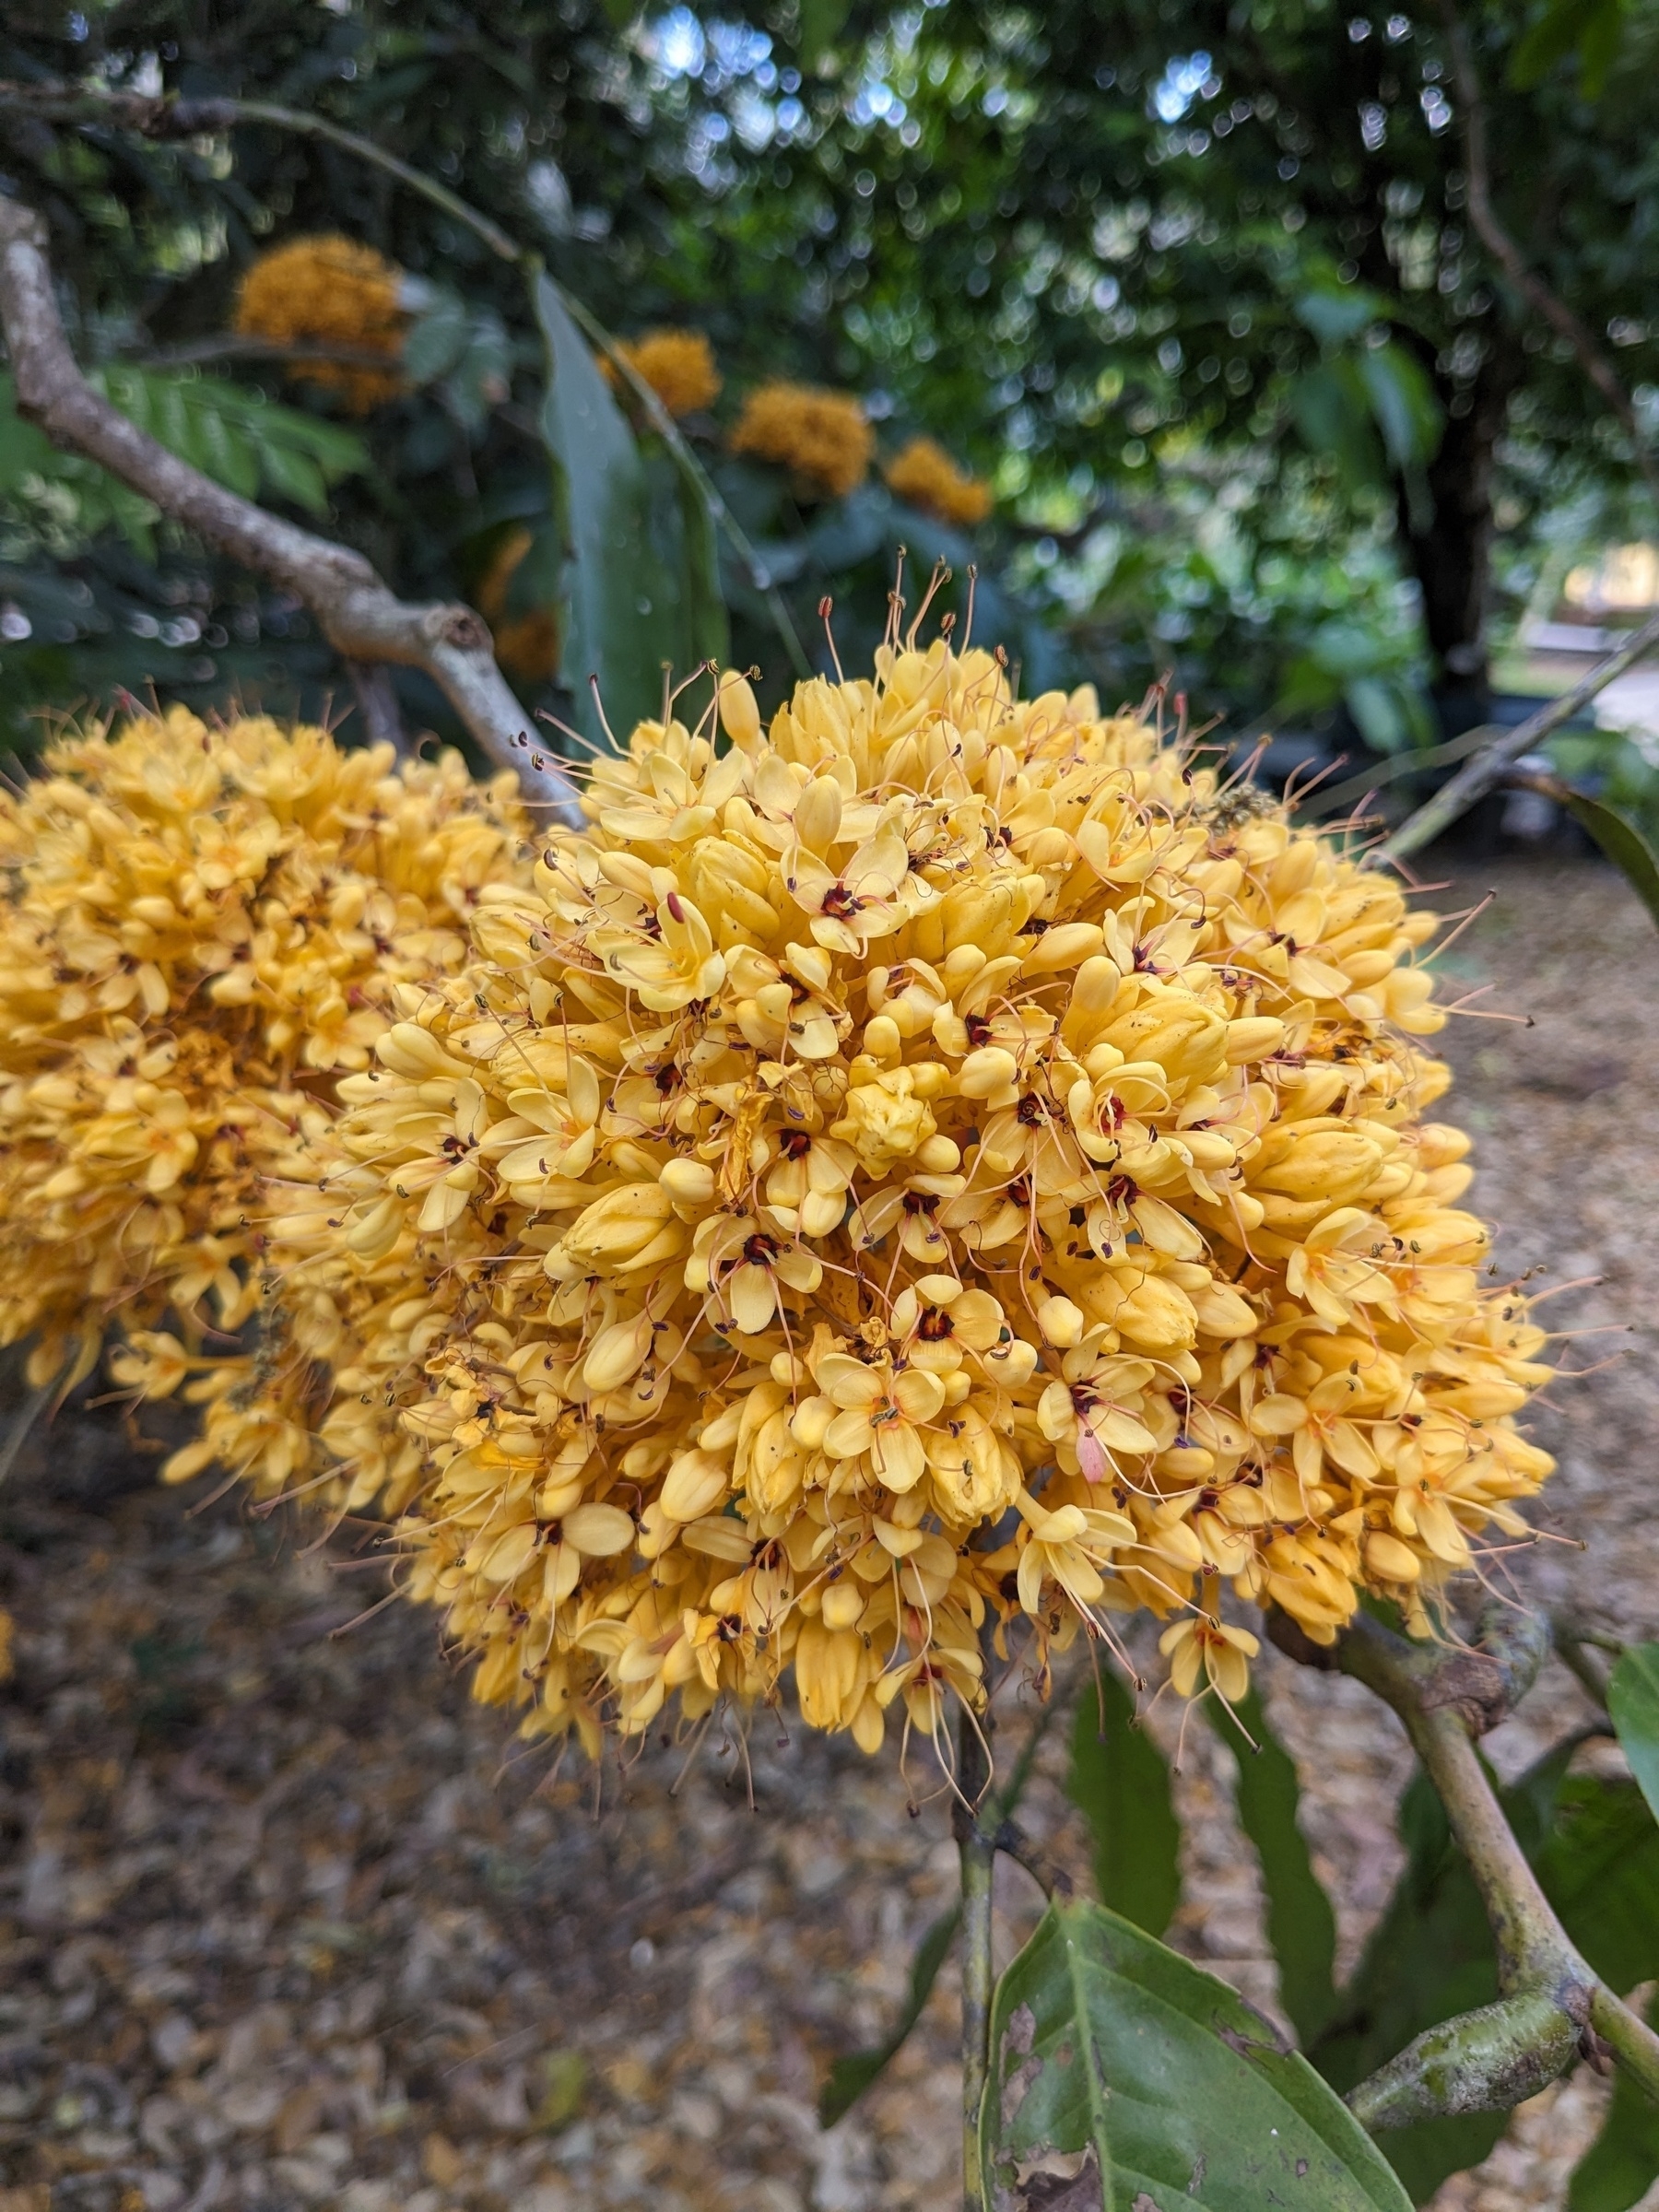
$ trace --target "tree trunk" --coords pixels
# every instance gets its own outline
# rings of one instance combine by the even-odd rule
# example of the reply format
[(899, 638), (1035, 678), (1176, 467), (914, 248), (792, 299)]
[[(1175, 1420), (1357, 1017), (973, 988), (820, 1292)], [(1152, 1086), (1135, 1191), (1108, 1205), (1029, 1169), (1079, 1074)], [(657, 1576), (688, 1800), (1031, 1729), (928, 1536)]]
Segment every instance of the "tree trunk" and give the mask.
[[(1397, 492), (1401, 535), (1422, 594), (1424, 622), (1432, 662), (1432, 686), (1446, 736), (1456, 735), (1488, 719), (1491, 696), (1486, 628), (1489, 599), (1495, 448), (1505, 429), (1510, 400), (1524, 377), (1521, 349), (1503, 333), (1464, 395), (1472, 403), (1465, 413), (1447, 414), (1441, 444), (1427, 473), (1433, 513), (1414, 516), (1404, 486)], [(1443, 405), (1453, 396), (1444, 380), (1436, 379)]]

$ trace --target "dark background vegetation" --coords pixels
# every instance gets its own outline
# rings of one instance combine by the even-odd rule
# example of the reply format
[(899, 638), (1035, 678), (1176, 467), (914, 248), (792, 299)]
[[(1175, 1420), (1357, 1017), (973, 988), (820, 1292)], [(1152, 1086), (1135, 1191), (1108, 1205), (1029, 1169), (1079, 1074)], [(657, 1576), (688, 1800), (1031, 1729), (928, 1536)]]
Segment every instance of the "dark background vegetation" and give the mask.
[[(1563, 343), (1494, 266), (1469, 228), (1465, 133), (1440, 10), (1361, 15), (1322, 0), (848, 7), (814, 0), (711, 14), (539, 2), (125, 0), (76, 9), (25, 1), (0, 33), (0, 76), (273, 100), (329, 116), (440, 178), (526, 243), (616, 333), (676, 323), (709, 333), (727, 390), (691, 436), (782, 582), (810, 651), (825, 656), (816, 602), (831, 591), (844, 658), (859, 659), (880, 629), (897, 547), (978, 562), (994, 594), (985, 616), (1033, 683), (1093, 677), (1114, 700), (1168, 675), (1206, 716), (1318, 726), (1391, 750), (1467, 726), (1488, 712), (1491, 640), (1576, 548), (1648, 526), (1628, 442)], [(137, 362), (171, 375), (227, 331), (239, 274), (271, 243), (334, 229), (369, 241), (433, 288), (409, 395), (353, 424), (364, 465), (335, 475), (332, 520), (406, 594), (473, 591), (515, 523), (541, 532), (513, 604), (558, 592), (547, 466), (535, 427), (543, 360), (518, 276), (461, 226), (344, 150), (258, 126), (164, 147), (12, 111), (0, 113), (0, 173), (48, 214), (88, 364)], [(13, 744), (29, 741), (31, 712), (155, 687), (201, 706), (236, 696), (314, 710), (343, 683), (304, 618), (163, 526), (126, 530), (84, 465), (52, 467), (0, 418), (0, 700)], [(1497, 208), (1526, 254), (1649, 406), (1659, 346), (1643, 315), (1659, 274), (1653, 82), (1659, 10), (1601, 7), (1600, 53), (1526, 66), (1527, 10), (1476, 4), (1464, 18), (1488, 111)], [(747, 386), (778, 373), (843, 385), (865, 399), (885, 449), (925, 429), (995, 484), (997, 512), (971, 544), (900, 509), (877, 478), (844, 500), (807, 503), (780, 473), (725, 458), (721, 439)], [(761, 601), (728, 561), (735, 651), (779, 689), (790, 672)], [(324, 416), (330, 400), (264, 364), (212, 356), (195, 364), (209, 399), (229, 380)], [(441, 702), (406, 677), (410, 712), (444, 728)]]

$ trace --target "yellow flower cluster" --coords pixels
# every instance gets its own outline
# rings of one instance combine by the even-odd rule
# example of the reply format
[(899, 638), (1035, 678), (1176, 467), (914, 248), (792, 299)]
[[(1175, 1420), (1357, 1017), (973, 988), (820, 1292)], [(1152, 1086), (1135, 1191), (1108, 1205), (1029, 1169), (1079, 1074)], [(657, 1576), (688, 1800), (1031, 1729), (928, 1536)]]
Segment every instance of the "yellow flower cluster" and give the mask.
[(971, 528), (984, 521), (994, 504), (989, 485), (959, 468), (948, 453), (931, 437), (918, 436), (909, 441), (884, 470), (889, 488), (899, 496), (941, 522)]
[(588, 833), (551, 840), (528, 887), (486, 886), (472, 918), (473, 964), (404, 1007), (311, 1151), (324, 1180), (283, 1221), (293, 1300), (322, 1311), (368, 1283), (383, 1324), (335, 1383), (336, 1447), (378, 1470), (393, 1423), (430, 1458), (404, 1529), (412, 1594), (445, 1607), (486, 1700), (525, 1704), (531, 1731), (646, 1729), (674, 1692), (693, 1716), (724, 1695), (770, 1700), (791, 1670), (805, 1719), (876, 1748), (890, 1717), (936, 1734), (947, 1698), (981, 1699), (982, 1630), (1028, 1638), (1030, 1663), (1122, 1610), (1160, 1615), (1177, 1686), (1239, 1694), (1255, 1638), (1220, 1617), (1222, 1583), (1329, 1642), (1370, 1588), (1411, 1616), (1550, 1468), (1510, 1418), (1546, 1372), (1522, 1301), (1478, 1286), (1486, 1231), (1457, 1206), (1465, 1139), (1421, 1117), (1449, 1079), (1417, 1041), (1441, 1025), (1418, 954), (1435, 920), (1257, 794), (1221, 786), (1134, 718), (1102, 718), (1090, 689), (1016, 701), (996, 659), (940, 645), (879, 653), (876, 681), (804, 683), (764, 732), (747, 684), (730, 676), (699, 726), (645, 724), (591, 776)]
[[(402, 303), (402, 272), (372, 249), (337, 234), (300, 238), (257, 257), (241, 280), (233, 327), (238, 334), (282, 345), (309, 346), (382, 356), (393, 364), (401, 355), (409, 315)], [(321, 362), (292, 364), (292, 376), (337, 392), (359, 413), (394, 396), (404, 388), (400, 375), (365, 366)]]
[(852, 394), (780, 381), (762, 384), (747, 394), (730, 441), (730, 450), (789, 467), (808, 487), (832, 497), (843, 497), (865, 481), (873, 451), (873, 435), (861, 404)]
[(278, 1488), (311, 1467), (317, 1359), (339, 1362), (337, 1336), (312, 1346), (297, 1339), (265, 1271), (270, 1174), (295, 1143), (325, 1128), (340, 1073), (366, 1068), (402, 990), (424, 991), (467, 958), (466, 916), (481, 887), (512, 879), (524, 830), (508, 779), (481, 790), (457, 756), (394, 767), (390, 747), (345, 752), (324, 732), (249, 717), (215, 731), (180, 708), (53, 747), (40, 778), (0, 803), (0, 1342), (34, 1335), (30, 1381), (89, 1373), (111, 1324), (126, 1338), (113, 1363), (118, 1379), (142, 1394), (183, 1394), (208, 1407), (206, 1439), (178, 1454), (169, 1472), (182, 1477), (214, 1459)]
[[(700, 332), (668, 328), (649, 332), (637, 340), (620, 342), (618, 348), (672, 416), (678, 418), (711, 407), (724, 387), (707, 335)], [(608, 382), (617, 382), (616, 371), (607, 361), (600, 362)]]

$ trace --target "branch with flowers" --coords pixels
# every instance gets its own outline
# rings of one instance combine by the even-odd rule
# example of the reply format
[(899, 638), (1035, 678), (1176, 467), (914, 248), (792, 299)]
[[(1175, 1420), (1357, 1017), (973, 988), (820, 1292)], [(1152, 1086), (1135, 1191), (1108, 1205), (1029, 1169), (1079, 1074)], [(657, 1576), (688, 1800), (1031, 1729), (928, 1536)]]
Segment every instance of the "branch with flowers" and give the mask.
[[(1125, 1703), (1074, 1735), (1073, 1761), (1141, 1759), (1130, 1826), (1101, 1856), (1101, 1903), (1059, 1895), (1028, 1949), (993, 1974), (989, 1877), (1000, 1849), (1041, 1866), (993, 1760), (992, 1687), (1044, 1688), (1066, 1650), (1115, 1651), (1124, 1616), (1155, 1615), (1176, 1695), (1245, 1713), (1255, 1603), (1361, 1673), (1364, 1594), (1399, 1608), (1424, 1762), (1491, 1898), (1535, 1905), (1445, 1720), (1458, 1579), (1550, 1471), (1513, 1418), (1549, 1371), (1524, 1296), (1478, 1282), (1486, 1231), (1459, 1207), (1466, 1139), (1424, 1115), (1447, 1078), (1423, 1044), (1442, 1019), (1417, 955), (1434, 925), (1347, 850), (1088, 694), (1018, 700), (995, 656), (905, 638), (899, 618), (878, 682), (802, 687), (767, 729), (741, 677), (591, 769), (582, 829), (526, 841), (509, 794), (258, 722), (212, 733), (181, 713), (66, 745), (1, 812), (13, 888), (0, 913), (0, 1065), (5, 1066), (0, 1330), (34, 1340), (34, 1381), (110, 1361), (124, 1392), (199, 1405), (202, 1430), (168, 1463), (174, 1481), (218, 1465), (263, 1494), (384, 1515), (405, 1591), (442, 1608), (483, 1700), (515, 1707), (531, 1736), (588, 1745), (793, 1694), (807, 1724), (941, 1761), (959, 1814), (969, 2189), (991, 2203), (1042, 2155), (1185, 2182), (1203, 2161), (1215, 2202), (1252, 2208), (1275, 2159), (1306, 2160), (1335, 2205), (1403, 2206), (1402, 2186), (1358, 2124), (1488, 2106), (1559, 2069), (1588, 2023), (1639, 2081), (1651, 2078), (1651, 2038), (1616, 2002), (1599, 1937), (1536, 1918), (1494, 1964), (1499, 2018), (1456, 2022), (1343, 2105), (1340, 2042), (1305, 2013), (1304, 2056), (1160, 1940), (1171, 1882), (1112, 1887), (1124, 1854), (1173, 1830), (1149, 1818), (1159, 1771)], [(1112, 2092), (1151, 2034), (1165, 2071), (1135, 2169)], [(1257, 1845), (1289, 1909), (1312, 1877), (1282, 1874), (1283, 1830)]]
[(89, 385), (72, 357), (54, 295), (42, 219), (15, 200), (0, 198), (0, 324), (14, 373), (19, 410), (60, 444), (88, 455), (216, 548), (286, 586), (312, 610), (328, 640), (349, 664), (393, 661), (421, 667), (439, 684), (488, 758), (520, 772), (528, 797), (559, 814), (574, 814), (574, 791), (558, 763), (529, 746), (523, 710), (497, 670), (485, 626), (470, 609), (456, 605), (413, 606), (396, 599), (363, 557), (272, 514), (192, 468), (143, 431)]
[[(1457, 1593), (1551, 1472), (1517, 1421), (1552, 1370), (1524, 1295), (1481, 1280), (1488, 1231), (1465, 1209), (1467, 1138), (1430, 1116), (1451, 1077), (1428, 1043), (1444, 1022), (1422, 954), (1438, 927), (1343, 834), (1316, 831), (1140, 716), (1103, 714), (1090, 688), (1019, 698), (1005, 653), (925, 638), (898, 593), (874, 677), (802, 684), (767, 724), (744, 677), (689, 684), (585, 773), (578, 813), (534, 838), (510, 788), (253, 718), (213, 730), (178, 711), (65, 738), (30, 785), (0, 796), (0, 1337), (30, 1344), (30, 1382), (84, 1379), (105, 1356), (123, 1393), (200, 1408), (169, 1480), (221, 1468), (259, 1498), (382, 1518), (401, 1589), (442, 1611), (477, 1692), (557, 1751), (794, 1698), (806, 1724), (938, 1763), (953, 1799), (962, 1868), (964, 2180), (970, 2205), (1263, 2211), (1292, 2191), (1335, 2212), (1399, 2212), (1428, 2177), (1415, 2123), (1478, 2120), (1605, 2045), (1638, 2086), (1659, 2085), (1654, 2040), (1615, 1992), (1659, 1947), (1641, 1886), (1615, 1937), (1574, 1883), (1577, 1818), (1642, 1865), (1656, 1834), (1638, 1786), (1541, 1780), (1535, 1869), (1474, 1753), (1474, 1734), (1523, 1692), (1538, 1645), (1492, 1630), (1465, 1651)], [(1239, 1794), (1277, 1918), (1289, 1927), (1318, 1890), (1283, 1794), (1295, 1784), (1250, 1687), (1253, 1606), (1395, 1704), (1457, 1843), (1395, 1900), (1386, 1947), (1339, 1994), (1326, 1951), (1281, 1993), (1302, 2048), (1161, 1941), (1178, 1885), (1165, 1774), (1110, 1671), (1071, 1750), (1097, 1829), (1097, 1900), (1063, 1894), (1000, 1976), (991, 1944), (994, 1856), (1049, 1870), (994, 1763), (994, 1700), (1087, 1648), (1143, 1688), (1119, 1626), (1150, 1616), (1175, 1695), (1242, 1725), (1280, 1778), (1277, 1827)], [(384, 590), (348, 556), (229, 497), (99, 411), (66, 352), (31, 218), (5, 207), (6, 325), (29, 405), (83, 442), (245, 558), (317, 563), (360, 598)], [(1370, 2055), (1366, 2037), (1421, 1888), (1457, 1907), (1460, 1877), (1491, 1914), (1493, 1998)], [(773, 394), (746, 413), (750, 450), (833, 470), (868, 428), (810, 394)], [(1641, 1776), (1659, 1767), (1659, 1718), (1614, 1675), (1608, 1703)], [(1368, 1626), (1367, 1603), (1394, 1607), (1401, 1636)]]

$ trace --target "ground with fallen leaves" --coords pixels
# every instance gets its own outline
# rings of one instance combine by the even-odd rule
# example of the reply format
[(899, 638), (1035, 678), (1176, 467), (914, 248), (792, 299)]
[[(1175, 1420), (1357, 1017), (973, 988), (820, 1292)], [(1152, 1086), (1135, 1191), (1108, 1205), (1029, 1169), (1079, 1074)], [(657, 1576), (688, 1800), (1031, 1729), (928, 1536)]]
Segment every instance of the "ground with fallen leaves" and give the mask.
[[(29, 1441), (0, 1496), (0, 1596), (17, 1614), (17, 1676), (0, 1694), (0, 2212), (210, 2212), (216, 2207), (466, 2212), (938, 2212), (958, 2190), (956, 1984), (948, 1965), (917, 2032), (873, 2092), (833, 2131), (819, 2131), (814, 2100), (833, 2055), (880, 2036), (900, 2003), (915, 1940), (955, 1888), (947, 1808), (924, 1759), (909, 1774), (762, 1716), (747, 1735), (711, 1733), (694, 1760), (660, 1743), (596, 1778), (515, 1745), (500, 1716), (472, 1706), (427, 1617), (393, 1606), (342, 1632), (382, 1594), (383, 1568), (347, 1539), (317, 1551), (302, 1524), (158, 1488), (109, 1409), (68, 1411)], [(1637, 1334), (1577, 1336), (1563, 1350), (1592, 1376), (1553, 1389), (1535, 1430), (1561, 1457), (1535, 1550), (1509, 1563), (1519, 1583), (1626, 1632), (1659, 1630), (1653, 1437), (1659, 1426), (1659, 935), (1618, 879), (1594, 862), (1527, 860), (1463, 870), (1462, 896), (1499, 895), (1445, 962), (1473, 1008), (1532, 1015), (1533, 1029), (1466, 1017), (1454, 1023), (1455, 1109), (1480, 1142), (1479, 1205), (1500, 1227), (1504, 1267), (1604, 1278), (1547, 1309), (1564, 1328), (1634, 1324)], [(1352, 1960), (1399, 1864), (1390, 1815), (1409, 1764), (1394, 1723), (1353, 1684), (1301, 1674), (1270, 1653), (1262, 1671), (1273, 1718), (1304, 1769), (1306, 1825)], [(1188, 1830), (1176, 1941), (1270, 2009), (1276, 1999), (1256, 1872), (1231, 1817), (1232, 1758), (1202, 1724), (1190, 1729), (1177, 1790)], [(1436, 2212), (1540, 2212), (1557, 2206), (1606, 2091), (1584, 2073), (1524, 2107), (1488, 2164), (1445, 2185)], [(1509, 1772), (1584, 1714), (1583, 1693), (1557, 1665), (1490, 1747)], [(1080, 1872), (1086, 1861), (1055, 1734), (1041, 1752), (1027, 1824)], [(1018, 1867), (999, 1870), (999, 1942), (1009, 1954), (1035, 1923), (1040, 1893)], [(1165, 1700), (1149, 1724), (1171, 1746), (1178, 1716)]]

